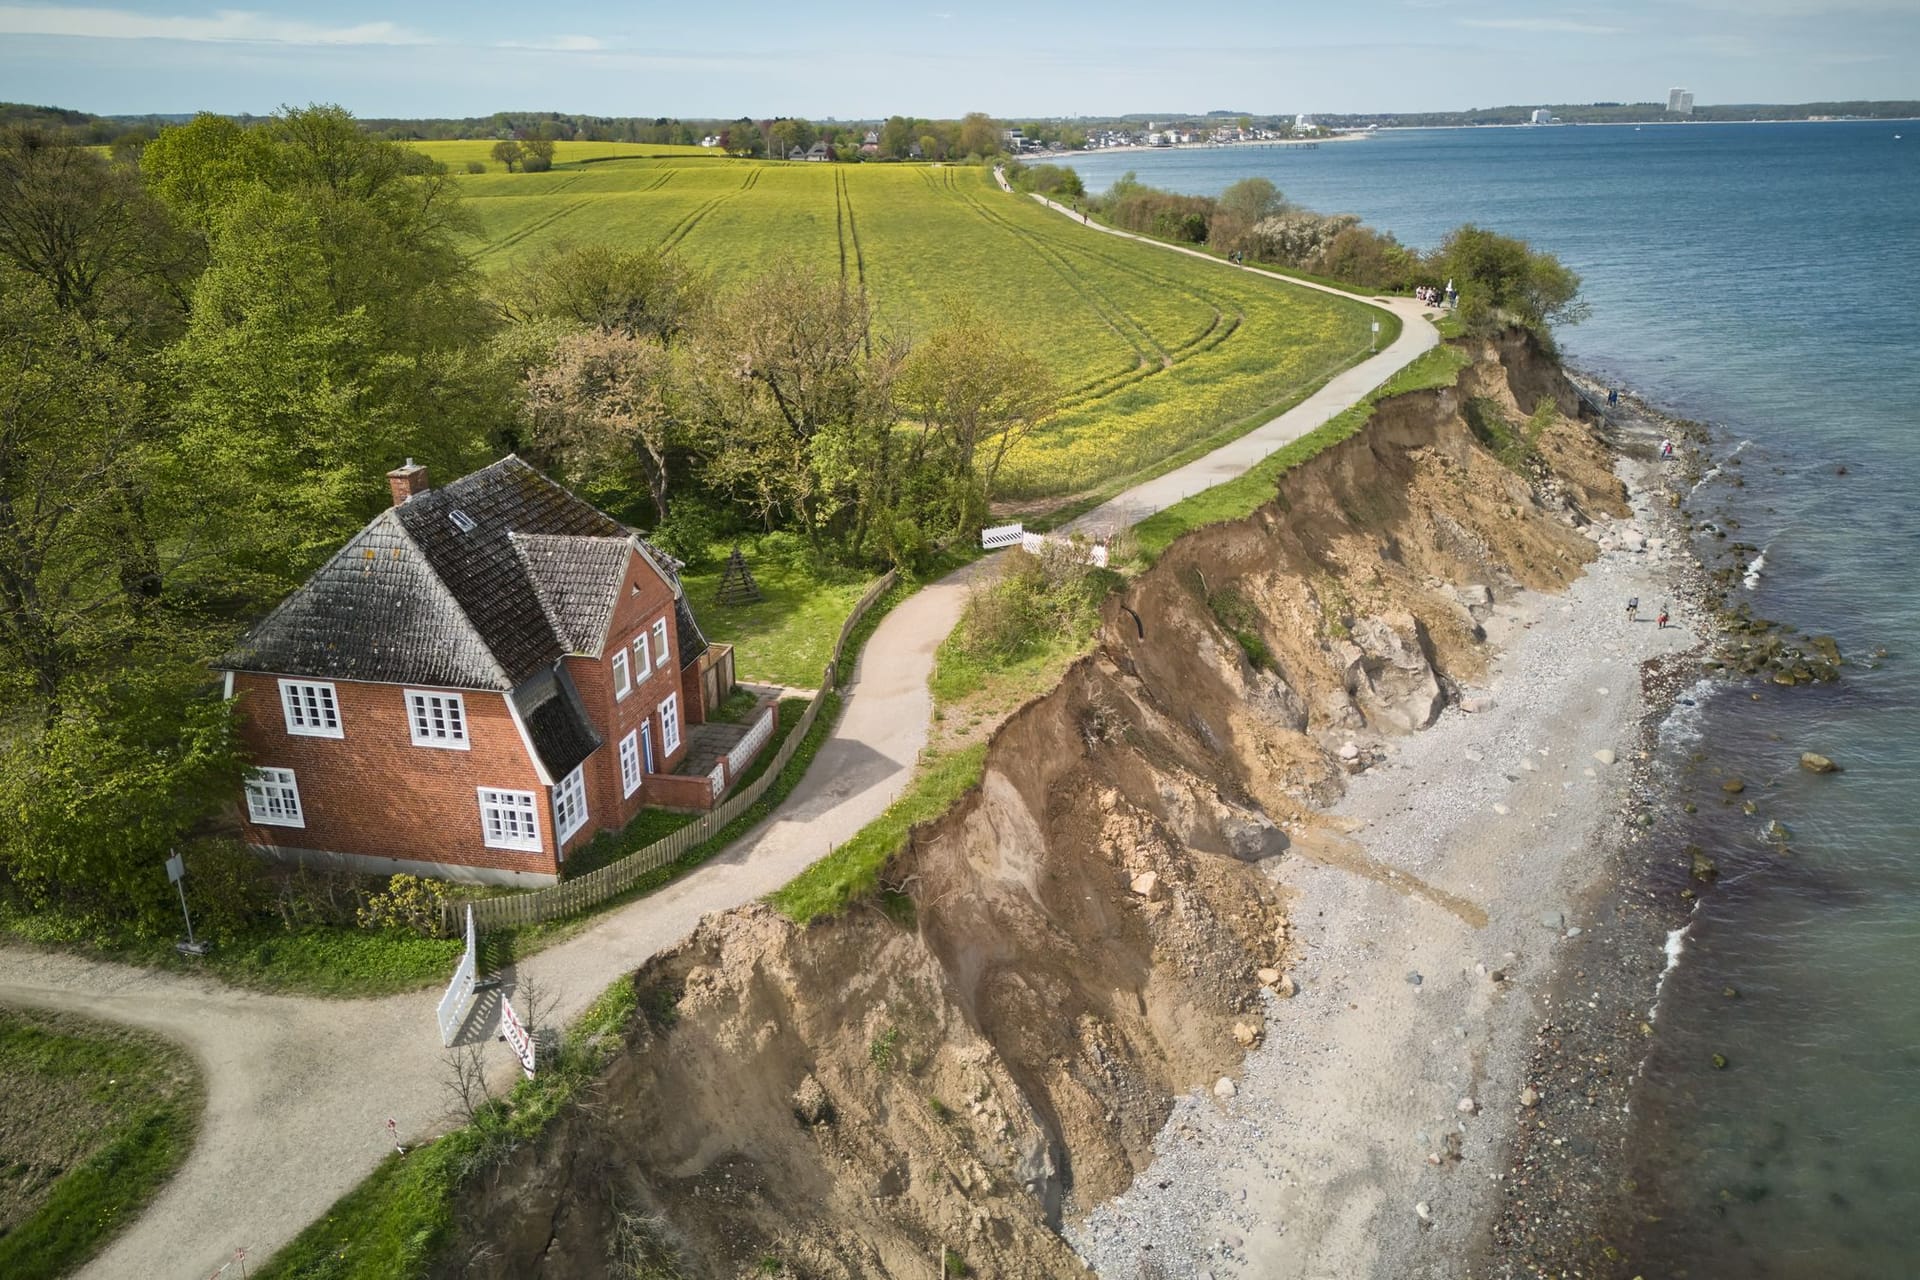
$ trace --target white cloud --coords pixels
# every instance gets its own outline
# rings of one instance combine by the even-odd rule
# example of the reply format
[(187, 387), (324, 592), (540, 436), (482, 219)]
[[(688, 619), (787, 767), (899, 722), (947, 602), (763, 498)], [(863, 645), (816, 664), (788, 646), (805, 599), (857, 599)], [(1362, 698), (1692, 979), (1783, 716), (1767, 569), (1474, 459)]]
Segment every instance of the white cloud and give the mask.
[(218, 10), (207, 16), (153, 15), (113, 9), (78, 7), (0, 5), (0, 34), (28, 36), (56, 36), (105, 39), (158, 39), (200, 42), (245, 42), (296, 45), (408, 45), (433, 43), (428, 36), (390, 22), (371, 22), (348, 26), (328, 26), (298, 19), (234, 10)]
[(1550, 18), (1511, 18), (1507, 19), (1460, 19), (1457, 24), (1471, 28), (1542, 33), (1559, 33), (1597, 35), (1610, 35), (1623, 34), (1626, 28)]
[(559, 52), (598, 52), (607, 49), (606, 44), (596, 36), (576, 35), (559, 35), (522, 41), (501, 41), (494, 47)]

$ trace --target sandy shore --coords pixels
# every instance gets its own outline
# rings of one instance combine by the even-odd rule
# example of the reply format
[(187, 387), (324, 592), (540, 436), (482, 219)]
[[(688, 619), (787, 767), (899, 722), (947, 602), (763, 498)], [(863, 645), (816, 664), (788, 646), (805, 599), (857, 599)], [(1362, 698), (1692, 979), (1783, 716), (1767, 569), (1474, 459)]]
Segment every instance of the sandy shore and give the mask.
[[(1517, 1128), (1556, 1150), (1589, 1140), (1551, 1133), (1546, 1116), (1597, 1105), (1560, 1078), (1541, 1079), (1542, 1050), (1598, 948), (1629, 976), (1618, 985), (1636, 1000), (1656, 982), (1664, 960), (1649, 920), (1614, 910), (1615, 853), (1632, 847), (1638, 830), (1625, 822), (1654, 704), (1642, 676), (1680, 661), (1699, 639), (1681, 602), (1688, 566), (1650, 460), (1621, 460), (1640, 528), (1665, 543), (1651, 552), (1608, 551), (1563, 597), (1526, 593), (1499, 604), (1486, 629), (1501, 656), (1469, 697), (1491, 698), (1482, 711), (1447, 710), (1431, 729), (1407, 738), (1357, 742), (1382, 753), (1329, 816), (1338, 834), (1302, 832), (1272, 872), (1291, 894), (1299, 996), (1271, 1004), (1267, 1040), (1248, 1056), (1234, 1097), (1219, 1100), (1206, 1080), (1177, 1102), (1150, 1167), (1130, 1189), (1067, 1233), (1099, 1275), (1268, 1278), (1447, 1277), (1506, 1270), (1490, 1253), (1496, 1219), (1515, 1210), (1504, 1187)], [(1675, 625), (1661, 631), (1652, 618), (1663, 598), (1676, 604)], [(1624, 621), (1624, 601), (1640, 597), (1641, 622)]]

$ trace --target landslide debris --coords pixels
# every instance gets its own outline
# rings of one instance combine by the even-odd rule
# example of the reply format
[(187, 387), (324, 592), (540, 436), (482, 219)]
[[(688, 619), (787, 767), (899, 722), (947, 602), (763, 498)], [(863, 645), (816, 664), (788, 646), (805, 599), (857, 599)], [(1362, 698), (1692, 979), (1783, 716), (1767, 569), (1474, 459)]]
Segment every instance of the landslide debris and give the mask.
[[(1275, 500), (1249, 518), (1185, 537), (1107, 604), (1095, 651), (995, 732), (980, 785), (894, 859), (879, 896), (803, 929), (759, 905), (720, 915), (636, 974), (643, 1013), (597, 1090), (464, 1195), (443, 1276), (867, 1277), (944, 1274), (1022, 1278), (1083, 1274), (1055, 1227), (1125, 1189), (1147, 1164), (1174, 1095), (1198, 1090), (1231, 1107), (1238, 1062), (1292, 995), (1285, 906), (1261, 863), (1281, 856), (1383, 739), (1423, 728), (1485, 668), (1491, 606), (1520, 588), (1558, 589), (1597, 553), (1582, 528), (1596, 515), (1628, 512), (1607, 451), (1553, 364), (1519, 336), (1482, 346), (1456, 387), (1388, 399), (1362, 432), (1285, 475)], [(1464, 412), (1529, 422), (1529, 466), (1509, 467), (1478, 439)]]

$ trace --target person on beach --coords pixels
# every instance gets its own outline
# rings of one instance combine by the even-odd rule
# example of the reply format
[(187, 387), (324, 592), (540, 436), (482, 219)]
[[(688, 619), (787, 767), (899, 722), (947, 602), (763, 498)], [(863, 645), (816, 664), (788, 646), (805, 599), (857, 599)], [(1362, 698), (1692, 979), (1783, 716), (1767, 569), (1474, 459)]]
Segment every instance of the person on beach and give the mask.
[(1667, 605), (1663, 602), (1660, 608), (1657, 619), (1657, 628), (1664, 629), (1668, 623), (1669, 619), (1669, 615)]
[(1662, 460), (1669, 460), (1672, 455), (1672, 444), (1671, 440), (1667, 438), (1663, 438), (1660, 444), (1659, 451), (1659, 455)]
[(1618, 388), (1610, 387), (1608, 391), (1607, 402), (1610, 407), (1617, 406), (1619, 399)]
[(1637, 596), (1629, 598), (1626, 604), (1626, 616), (1629, 623), (1636, 621), (1639, 604)]

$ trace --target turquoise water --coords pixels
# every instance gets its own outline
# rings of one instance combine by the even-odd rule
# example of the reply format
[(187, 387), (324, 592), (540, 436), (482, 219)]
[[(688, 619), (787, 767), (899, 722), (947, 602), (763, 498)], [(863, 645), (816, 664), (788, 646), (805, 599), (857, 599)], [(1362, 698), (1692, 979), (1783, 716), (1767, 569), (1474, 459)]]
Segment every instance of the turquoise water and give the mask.
[[(1658, 830), (1676, 852), (1696, 840), (1719, 862), (1720, 880), (1695, 912), (1682, 962), (1666, 983), (1646, 1075), (1634, 1094), (1635, 1218), (1624, 1275), (1845, 1280), (1920, 1275), (1920, 667), (1911, 638), (1920, 624), (1920, 366), (1912, 324), (1920, 296), (1920, 123), (1517, 129), (1404, 133), (1298, 152), (1232, 149), (1096, 156), (1075, 162), (1092, 190), (1133, 168), (1145, 182), (1202, 194), (1258, 174), (1308, 208), (1352, 212), (1424, 248), (1462, 221), (1476, 221), (1550, 249), (1581, 273), (1595, 314), (1561, 338), (1572, 361), (1637, 388), (1667, 408), (1712, 422), (1740, 459), (1696, 494), (1697, 510), (1737, 521), (1734, 538), (1766, 549), (1750, 598), (1759, 614), (1835, 635), (1850, 658), (1888, 657), (1818, 690), (1716, 684), (1667, 726), (1660, 766), (1674, 803)], [(1817, 778), (1796, 765), (1803, 749), (1832, 755), (1845, 772)], [(1792, 829), (1790, 857), (1771, 852), (1759, 831), (1772, 818)], [(1718, 783), (1740, 775), (1757, 814), (1725, 801)]]

